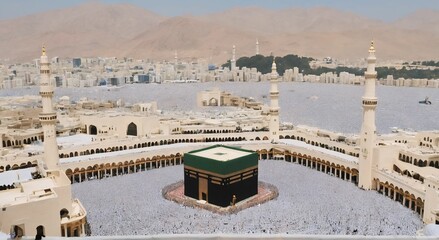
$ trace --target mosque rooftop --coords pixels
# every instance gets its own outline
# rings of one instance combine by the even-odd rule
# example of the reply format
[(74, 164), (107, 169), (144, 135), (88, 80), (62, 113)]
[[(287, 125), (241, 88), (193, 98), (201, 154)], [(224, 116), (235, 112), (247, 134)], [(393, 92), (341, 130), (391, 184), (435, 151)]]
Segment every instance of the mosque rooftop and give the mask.
[(33, 179), (32, 176), (32, 172), (33, 172), (37, 171), (35, 166), (30, 168), (27, 168), (14, 170), (6, 171), (0, 173), (0, 185), (11, 185), (15, 183), (27, 181)]
[(6, 190), (0, 191), (0, 207), (4, 208), (10, 206), (17, 205), (29, 202), (43, 200), (48, 198), (57, 197), (56, 193), (52, 189), (57, 186), (53, 178), (40, 178), (38, 179), (29, 180), (25, 182), (21, 182), (19, 186), (15, 188)]
[(223, 162), (229, 161), (238, 158), (246, 156), (251, 154), (253, 152), (245, 151), (240, 149), (218, 145), (211, 148), (207, 148), (196, 151), (192, 151), (191, 154), (198, 157), (207, 158), (218, 161)]

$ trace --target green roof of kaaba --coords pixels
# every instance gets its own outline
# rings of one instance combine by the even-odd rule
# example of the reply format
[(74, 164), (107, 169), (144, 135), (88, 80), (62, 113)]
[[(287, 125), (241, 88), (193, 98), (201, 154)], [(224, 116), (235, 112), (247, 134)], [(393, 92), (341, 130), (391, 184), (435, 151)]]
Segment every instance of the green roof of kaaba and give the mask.
[(222, 175), (225, 175), (233, 173), (252, 167), (256, 167), (258, 164), (258, 156), (256, 152), (239, 148), (221, 145), (216, 145), (205, 148), (196, 150), (189, 152), (184, 155), (184, 162), (185, 166), (187, 166), (198, 169)]

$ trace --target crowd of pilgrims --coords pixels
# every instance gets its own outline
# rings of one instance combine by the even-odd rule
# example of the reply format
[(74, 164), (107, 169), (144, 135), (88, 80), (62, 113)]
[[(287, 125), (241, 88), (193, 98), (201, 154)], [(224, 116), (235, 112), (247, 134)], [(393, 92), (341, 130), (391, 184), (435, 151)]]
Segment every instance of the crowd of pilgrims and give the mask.
[(267, 160), (259, 162), (259, 180), (276, 185), (279, 191), (279, 197), (268, 202), (246, 209), (235, 214), (221, 215), (204, 210), (186, 207), (164, 199), (161, 193), (162, 188), (183, 179), (183, 166), (168, 167), (132, 174), (85, 182), (72, 185), (74, 195), (79, 198), (87, 210), (92, 235), (117, 235), (182, 234), (236, 233), (241, 234), (274, 234), (278, 233), (293, 234), (390, 235), (414, 235), (423, 225), (419, 215), (412, 211), (374, 191), (363, 191), (352, 183), (328, 175), (293, 163)]

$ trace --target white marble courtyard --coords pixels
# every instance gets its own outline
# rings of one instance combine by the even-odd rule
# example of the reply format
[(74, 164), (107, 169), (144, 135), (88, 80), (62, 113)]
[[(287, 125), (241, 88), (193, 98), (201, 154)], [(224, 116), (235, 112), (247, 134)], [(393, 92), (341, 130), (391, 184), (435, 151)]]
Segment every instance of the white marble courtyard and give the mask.
[(88, 220), (91, 226), (92, 235), (134, 235), (190, 233), (277, 233), (300, 234), (330, 234), (387, 235), (415, 235), (416, 231), (422, 227), (422, 223), (418, 215), (410, 210), (374, 191), (363, 191), (351, 183), (339, 179), (296, 164), (278, 161), (260, 161), (259, 180), (276, 185), (279, 190), (279, 197), (264, 204), (247, 209), (233, 215), (219, 215), (203, 210), (183, 207), (162, 197), (161, 189), (165, 186), (183, 179), (183, 166), (168, 167), (139, 173), (80, 183), (72, 185), (74, 196), (79, 198), (88, 211)]

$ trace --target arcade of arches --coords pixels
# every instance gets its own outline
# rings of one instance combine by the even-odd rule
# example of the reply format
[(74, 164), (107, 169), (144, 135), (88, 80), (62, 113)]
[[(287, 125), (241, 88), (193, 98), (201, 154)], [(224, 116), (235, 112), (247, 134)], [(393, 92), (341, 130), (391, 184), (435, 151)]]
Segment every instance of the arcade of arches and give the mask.
[[(88, 150), (66, 152), (58, 154), (60, 158), (65, 158), (74, 157), (93, 154), (97, 153), (101, 153), (119, 151), (130, 149), (149, 147), (163, 145), (167, 145), (177, 143), (185, 143), (208, 142), (221, 142), (240, 141), (244, 141), (249, 140), (244, 137), (238, 136), (222, 137), (218, 137), (190, 138), (188, 135), (188, 138), (180, 138), (168, 139), (144, 142), (131, 145), (125, 145), (115, 146), (104, 148), (86, 149)], [(359, 157), (359, 153), (349, 152), (342, 148), (308, 140), (302, 137), (292, 135), (288, 135), (282, 136), (281, 134), (280, 139), (290, 139), (295, 140), (302, 141), (317, 147), (321, 147), (330, 150), (357, 157)], [(255, 141), (269, 140), (267, 135), (262, 137), (255, 137)], [(212, 130), (212, 133), (221, 133), (219, 131)], [(135, 124), (131, 123), (134, 124), (131, 128), (135, 129)], [(192, 132), (189, 134), (196, 134), (196, 132)], [(222, 130), (225, 131), (231, 131), (229, 130)], [(90, 124), (90, 129), (92, 126)]]
[(143, 158), (129, 161), (121, 162), (107, 163), (97, 164), (83, 168), (67, 169), (66, 174), (69, 178), (72, 183), (80, 182), (88, 180), (96, 179), (100, 179), (108, 177), (122, 175), (127, 174), (153, 169), (164, 167), (168, 166), (179, 165), (183, 163), (182, 154), (178, 153), (174, 155), (172, 154), (168, 156), (163, 155), (161, 156), (155, 156), (151, 158)]
[(319, 147), (334, 151), (349, 155), (357, 157), (359, 157), (359, 153), (351, 152), (347, 151), (344, 149), (340, 147), (334, 146), (329, 146), (328, 144), (317, 142), (319, 141), (308, 140), (305, 138), (300, 136), (288, 135), (282, 136), (284, 135), (280, 135), (279, 138), (280, 139), (289, 139), (301, 141), (305, 142), (308, 144)]
[[(186, 138), (161, 140), (151, 141), (129, 145), (123, 145), (110, 147), (106, 148), (102, 148), (88, 149), (84, 151), (75, 151), (60, 153), (59, 156), (61, 158), (68, 158), (87, 155), (117, 151), (121, 151), (129, 149), (133, 149), (158, 146), (179, 143), (185, 143), (208, 142), (221, 142), (240, 141), (244, 141), (247, 139), (243, 137), (212, 137), (210, 138), (206, 138), (202, 140), (193, 138)], [(268, 137), (264, 137), (264, 139), (268, 139)]]
[(18, 139), (4, 139), (2, 142), (2, 147), (22, 147), (24, 143), (25, 144), (31, 144), (39, 140), (42, 141), (43, 139), (43, 135), (39, 135), (35, 136), (25, 137)]
[[(209, 142), (241, 141), (250, 140), (254, 139), (247, 139), (241, 136), (219, 137), (206, 137), (202, 138), (191, 136), (184, 137), (180, 135), (178, 138), (140, 143), (129, 146), (126, 145), (122, 146), (114, 146), (103, 149), (99, 148), (93, 149), (88, 149), (88, 151), (66, 152), (60, 154), (59, 158), (65, 158), (86, 155), (111, 151), (116, 151), (144, 147), (163, 145), (176, 143)], [(359, 153), (345, 150), (342, 146), (331, 146), (327, 144), (307, 139), (303, 137), (299, 136), (285, 134), (278, 137), (281, 139), (289, 139), (301, 141), (311, 145), (346, 154), (357, 157), (359, 157)], [(19, 147), (25, 144), (30, 144), (35, 141), (39, 140), (43, 141), (43, 136), (33, 137), (21, 140), (3, 140), (3, 147)], [(208, 134), (231, 133), (239, 133), (239, 130), (223, 129), (212, 129), (208, 130), (204, 129), (205, 130), (183, 130), (182, 134)], [(137, 136), (137, 125), (132, 122), (127, 127), (126, 135)], [(93, 135), (98, 135), (98, 128), (94, 125), (90, 125), (85, 129), (88, 129), (88, 134)], [(268, 136), (262, 136), (260, 137), (255, 137), (254, 140), (259, 141), (264, 140), (268, 140)], [(429, 164), (439, 169), (439, 161), (435, 162)], [(419, 165), (416, 162), (415, 165)]]
[[(66, 223), (62, 223), (61, 226), (61, 236), (64, 237), (79, 237), (82, 235), (87, 234), (87, 230), (86, 228), (87, 222), (86, 218), (82, 218), (81, 220), (77, 221), (67, 221)], [(62, 212), (64, 209), (60, 211), (61, 220), (63, 218), (62, 213)]]
[(289, 150), (281, 151), (273, 148), (269, 150), (264, 149), (256, 151), (259, 155), (259, 159), (266, 159), (281, 160), (302, 165), (328, 174), (342, 179), (343, 180), (349, 181), (357, 185), (359, 173), (357, 169), (353, 168), (346, 167), (341, 165), (332, 163), (328, 161), (318, 158), (313, 157), (309, 155), (293, 152), (287, 151)]
[(431, 167), (438, 168), (439, 170), (439, 160), (429, 160), (431, 161), (426, 160), (418, 159), (415, 157), (410, 156), (400, 153), (399, 154), (399, 160), (403, 162), (409, 163), (419, 167)]
[(26, 164), (26, 162), (19, 164), (21, 165), (16, 164), (10, 165), (12, 164), (8, 164), (4, 166), (0, 166), (0, 173), (5, 171), (21, 169), (33, 167), (35, 167), (37, 166), (37, 162), (35, 161), (31, 161), (33, 162), (28, 161)]
[(424, 201), (420, 197), (416, 197), (415, 195), (408, 192), (403, 189), (393, 185), (391, 182), (390, 184), (386, 181), (387, 182), (382, 182), (378, 179), (374, 179), (373, 182), (374, 186), (375, 186), (377, 191), (387, 197), (388, 197), (393, 200), (398, 202), (404, 206), (416, 212), (421, 216), (423, 216), (424, 206)]

